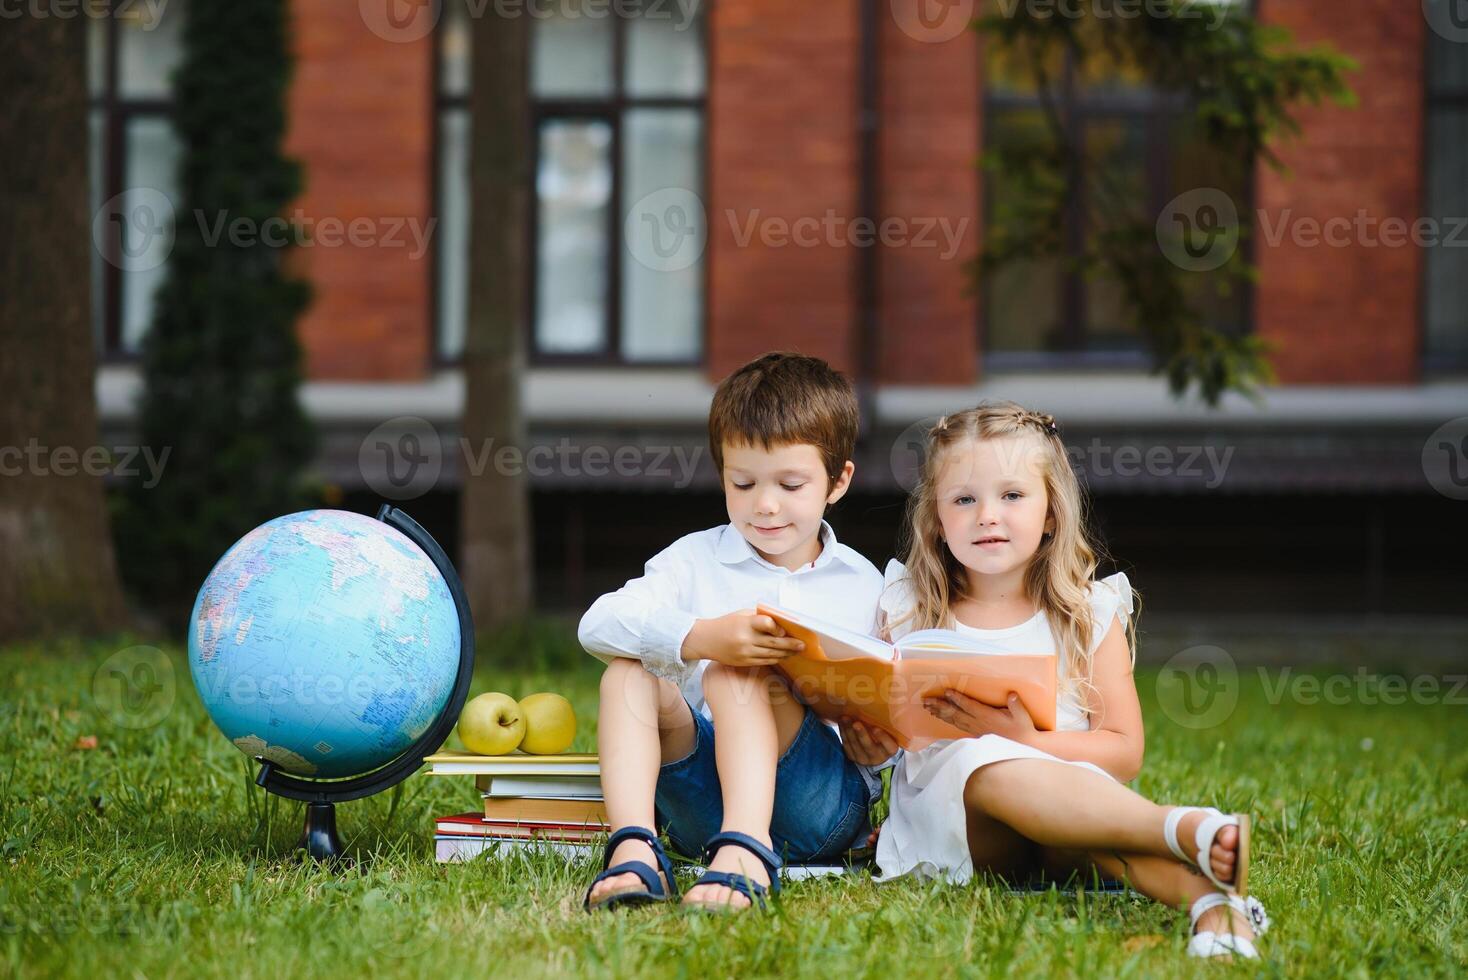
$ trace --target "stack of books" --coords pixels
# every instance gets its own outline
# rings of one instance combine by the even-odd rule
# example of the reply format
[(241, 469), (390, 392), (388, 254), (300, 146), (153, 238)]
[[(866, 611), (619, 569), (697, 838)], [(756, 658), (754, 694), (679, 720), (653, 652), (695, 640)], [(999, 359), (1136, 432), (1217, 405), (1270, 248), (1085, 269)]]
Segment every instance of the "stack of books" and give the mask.
[(557, 853), (572, 860), (593, 857), (609, 830), (600, 784), (598, 757), (594, 754), (536, 755), (516, 753), (500, 756), (485, 756), (462, 753), (442, 753), (427, 757), (431, 775), (474, 777), (483, 798), (483, 812), (470, 812), (441, 817), (435, 821), (435, 855), (439, 862), (465, 861), (486, 853), (501, 855), (529, 849)]

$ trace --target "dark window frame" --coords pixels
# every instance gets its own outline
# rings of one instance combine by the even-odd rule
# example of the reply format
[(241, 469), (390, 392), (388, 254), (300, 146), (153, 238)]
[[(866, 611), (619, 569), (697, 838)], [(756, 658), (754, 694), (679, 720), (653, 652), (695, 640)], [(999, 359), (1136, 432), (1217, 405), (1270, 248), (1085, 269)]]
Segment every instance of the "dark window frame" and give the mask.
[[(105, 31), (105, 39), (100, 93), (92, 94), (88, 78), (88, 146), (91, 151), (90, 117), (101, 110), (103, 120), (101, 140), (103, 159), (99, 197), (104, 203), (128, 189), (126, 181), (126, 139), (131, 124), (140, 119), (160, 119), (172, 122), (174, 103), (172, 98), (125, 98), (120, 94), (118, 17), (112, 16), (112, 3), (108, 1), (107, 16), (99, 18), (97, 29)], [(102, 331), (98, 355), (100, 362), (110, 364), (129, 364), (141, 361), (141, 350), (124, 348), (122, 342), (122, 270), (117, 255), (103, 255), (101, 296), (91, 296), (92, 302), (102, 305)], [(92, 285), (89, 271), (88, 288)]]
[[(1461, 89), (1442, 91), (1436, 90), (1433, 83), (1433, 52), (1446, 49), (1457, 51), (1456, 42), (1450, 42), (1445, 46), (1430, 26), (1424, 32), (1422, 84), (1423, 106), (1420, 165), (1421, 175), (1420, 210), (1423, 215), (1433, 214), (1436, 210), (1431, 206), (1432, 144), (1432, 126), (1434, 111), (1455, 110), (1468, 118), (1468, 80)], [(1429, 345), (1431, 274), (1428, 260), (1429, 250), (1423, 249), (1423, 260), (1420, 274), (1421, 290), (1418, 321), (1422, 370), (1429, 375), (1460, 375), (1468, 373), (1468, 351), (1456, 352), (1433, 351)], [(1468, 312), (1464, 312), (1459, 329), (1468, 335)]]
[[(529, 365), (567, 367), (587, 366), (647, 369), (701, 367), (706, 361), (709, 336), (709, 262), (703, 261), (700, 287), (703, 295), (700, 321), (696, 326), (699, 350), (689, 358), (629, 359), (622, 354), (622, 221), (625, 214), (622, 129), (627, 112), (644, 109), (689, 109), (697, 112), (702, 126), (697, 151), (698, 195), (708, 201), (708, 89), (712, 66), (708, 55), (712, 0), (700, 4), (701, 19), (697, 27), (704, 54), (704, 83), (699, 96), (636, 96), (627, 94), (625, 57), (628, 17), (612, 16), (612, 82), (609, 96), (540, 97), (529, 91), (529, 190), (525, 262), (525, 345)], [(589, 120), (607, 123), (610, 129), (611, 201), (607, 217), (608, 255), (605, 321), (606, 351), (599, 353), (560, 353), (541, 350), (537, 337), (539, 249), (540, 210), (536, 184), (540, 163), (540, 137), (544, 123), (567, 120)], [(434, 128), (431, 191), (435, 217), (442, 214), (443, 189), (440, 177), (443, 111), (470, 108), (471, 94), (445, 94), (442, 83), (442, 30), (434, 31)], [(439, 302), (439, 253), (434, 248), (430, 308), (433, 363), (440, 367), (462, 364), (462, 355), (443, 354)], [(527, 74), (533, 79), (533, 45), (527, 61)]]
[[(1074, 54), (1067, 50), (1061, 74), (1059, 96), (1054, 101), (1071, 146), (1084, 148), (1087, 129), (1096, 123), (1141, 121), (1145, 127), (1147, 147), (1142, 167), (1147, 176), (1147, 211), (1156, 214), (1181, 190), (1170, 185), (1174, 155), (1170, 138), (1187, 106), (1185, 96), (1147, 90), (1085, 90), (1079, 82)], [(1143, 337), (1131, 348), (1089, 349), (1084, 345), (1091, 333), (1087, 313), (1087, 283), (1082, 272), (1062, 268), (1056, 272), (1061, 300), (1061, 335), (1066, 345), (1058, 349), (994, 350), (990, 343), (990, 295), (981, 290), (977, 313), (980, 349), (985, 371), (1101, 371), (1149, 369), (1154, 362)], [(985, 77), (982, 110), (982, 140), (985, 153), (994, 146), (992, 119), (1007, 111), (1041, 110), (1045, 104), (1038, 94), (1003, 90)], [(1090, 231), (1082, 198), (1072, 194), (1065, 215), (1066, 260), (1078, 256)], [(1246, 282), (1238, 284), (1244, 317), (1238, 328), (1243, 335), (1255, 332), (1254, 287)], [(1247, 167), (1240, 218), (1245, 222), (1256, 197), (1255, 174), (1253, 165)], [(986, 231), (997, 181), (981, 175)], [(1245, 236), (1241, 244), (1246, 262), (1254, 261), (1253, 236)]]

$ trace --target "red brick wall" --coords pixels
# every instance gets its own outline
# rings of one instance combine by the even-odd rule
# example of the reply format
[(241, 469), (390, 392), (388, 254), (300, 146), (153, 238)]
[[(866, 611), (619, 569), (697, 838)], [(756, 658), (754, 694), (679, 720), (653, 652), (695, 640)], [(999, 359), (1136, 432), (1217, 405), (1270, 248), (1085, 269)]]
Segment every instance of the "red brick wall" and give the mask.
[(979, 181), (975, 160), (981, 148), (980, 127), (982, 95), (978, 38), (971, 30), (949, 40), (922, 41), (901, 30), (891, 18), (883, 17), (880, 214), (905, 222), (910, 232), (904, 245), (880, 250), (881, 342), (879, 361), (884, 382), (926, 384), (962, 384), (974, 381), (978, 367), (976, 295), (965, 295), (971, 284), (965, 265), (975, 255), (981, 236)]
[(716, 380), (767, 349), (791, 349), (826, 358), (839, 370), (855, 370), (855, 247), (828, 244), (824, 230), (816, 232), (822, 243), (809, 247), (765, 244), (758, 232), (741, 247), (738, 236), (755, 216), (769, 231), (802, 218), (824, 221), (828, 210), (847, 224), (855, 217), (857, 182), (856, 102), (859, 65), (859, 27), (856, 3), (792, 3), (787, 0), (739, 0), (713, 4), (710, 36), (708, 207), (710, 227), (707, 261), (709, 270), (707, 371)]
[[(431, 348), (430, 322), (431, 252), (414, 259), (414, 239), (403, 226), (394, 237), (393, 224), (413, 219), (425, 230), (430, 213), (432, 132), (432, 36), (406, 43), (385, 41), (366, 27), (357, 4), (332, 0), (295, 0), (292, 13), (296, 69), (289, 95), (290, 126), (285, 148), (305, 167), (305, 189), (297, 203), (308, 219), (348, 222), (360, 217), (371, 221), (370, 245), (315, 246), (296, 249), (291, 260), (313, 285), (314, 299), (298, 327), (309, 377), (324, 379), (415, 379), (426, 374)], [(392, 248), (390, 238), (405, 244)]]
[[(1354, 227), (1359, 210), (1378, 222), (1391, 217), (1411, 223), (1420, 213), (1421, 185), (1424, 19), (1416, 3), (1388, 0), (1262, 0), (1261, 19), (1287, 27), (1299, 42), (1327, 41), (1359, 62), (1362, 69), (1348, 80), (1361, 102), (1356, 109), (1328, 106), (1301, 111), (1302, 138), (1284, 143), (1279, 153), (1292, 174), (1281, 175), (1262, 165), (1258, 172), (1256, 205), (1263, 214), (1255, 229), (1255, 254), (1260, 273), (1255, 312), (1257, 333), (1278, 345), (1274, 358), (1282, 383), (1399, 383), (1415, 381), (1419, 375), (1421, 252), (1411, 245), (1369, 247)], [(1341, 247), (1299, 241), (1311, 232), (1308, 218), (1323, 223), (1333, 217), (1352, 221), (1351, 244)], [(1264, 233), (1277, 229), (1288, 208), (1286, 235), (1273, 245)]]

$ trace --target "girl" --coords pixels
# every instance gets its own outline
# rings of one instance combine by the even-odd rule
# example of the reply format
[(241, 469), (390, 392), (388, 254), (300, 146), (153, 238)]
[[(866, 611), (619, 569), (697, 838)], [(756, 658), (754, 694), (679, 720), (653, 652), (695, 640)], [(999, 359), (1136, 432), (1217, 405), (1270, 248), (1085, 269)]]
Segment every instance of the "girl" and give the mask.
[[(905, 563), (890, 562), (881, 610), (890, 639), (923, 628), (946, 627), (990, 641), (997, 652), (1055, 652), (1059, 677), (1056, 731), (1038, 731), (1016, 697), (1000, 710), (952, 691), (927, 701), (930, 712), (975, 737), (942, 741), (903, 756), (892, 781), (892, 813), (878, 840), (877, 860), (884, 878), (909, 873), (964, 881), (977, 869), (1008, 876), (1096, 869), (1108, 877), (1124, 878), (1143, 894), (1176, 907), (1190, 905), (1194, 932), (1187, 950), (1191, 955), (1258, 957), (1252, 940), (1269, 923), (1258, 900), (1247, 898), (1250, 818), (1209, 809), (1155, 805), (1122, 785), (1138, 773), (1143, 755), (1142, 719), (1132, 676), (1132, 589), (1123, 573), (1092, 582), (1097, 562), (1083, 523), (1081, 492), (1052, 417), (1000, 402), (942, 418), (928, 434), (928, 452), (909, 506)], [(843, 725), (858, 754), (886, 759), (896, 747), (886, 733), (856, 724)]]

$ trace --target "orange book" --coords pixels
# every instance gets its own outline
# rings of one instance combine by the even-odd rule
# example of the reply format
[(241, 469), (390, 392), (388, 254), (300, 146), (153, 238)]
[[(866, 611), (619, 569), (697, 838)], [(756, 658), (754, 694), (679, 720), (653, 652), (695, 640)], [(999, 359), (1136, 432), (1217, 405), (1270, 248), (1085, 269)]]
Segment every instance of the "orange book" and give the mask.
[(550, 823), (569, 825), (586, 825), (604, 827), (608, 823), (604, 802), (599, 799), (545, 799), (520, 797), (510, 798), (485, 797), (484, 802), (484, 817), (488, 820), (505, 822)]
[(1021, 654), (994, 652), (983, 641), (951, 630), (923, 630), (906, 635), (894, 645), (797, 613), (760, 604), (758, 612), (772, 617), (788, 634), (804, 641), (804, 650), (778, 663), (798, 697), (824, 719), (852, 718), (887, 730), (904, 749), (920, 749), (937, 740), (970, 737), (967, 733), (931, 715), (922, 701), (953, 689), (996, 708), (1006, 706), (1010, 692), (1016, 693), (1039, 730), (1055, 729), (1058, 663), (1054, 654)]

